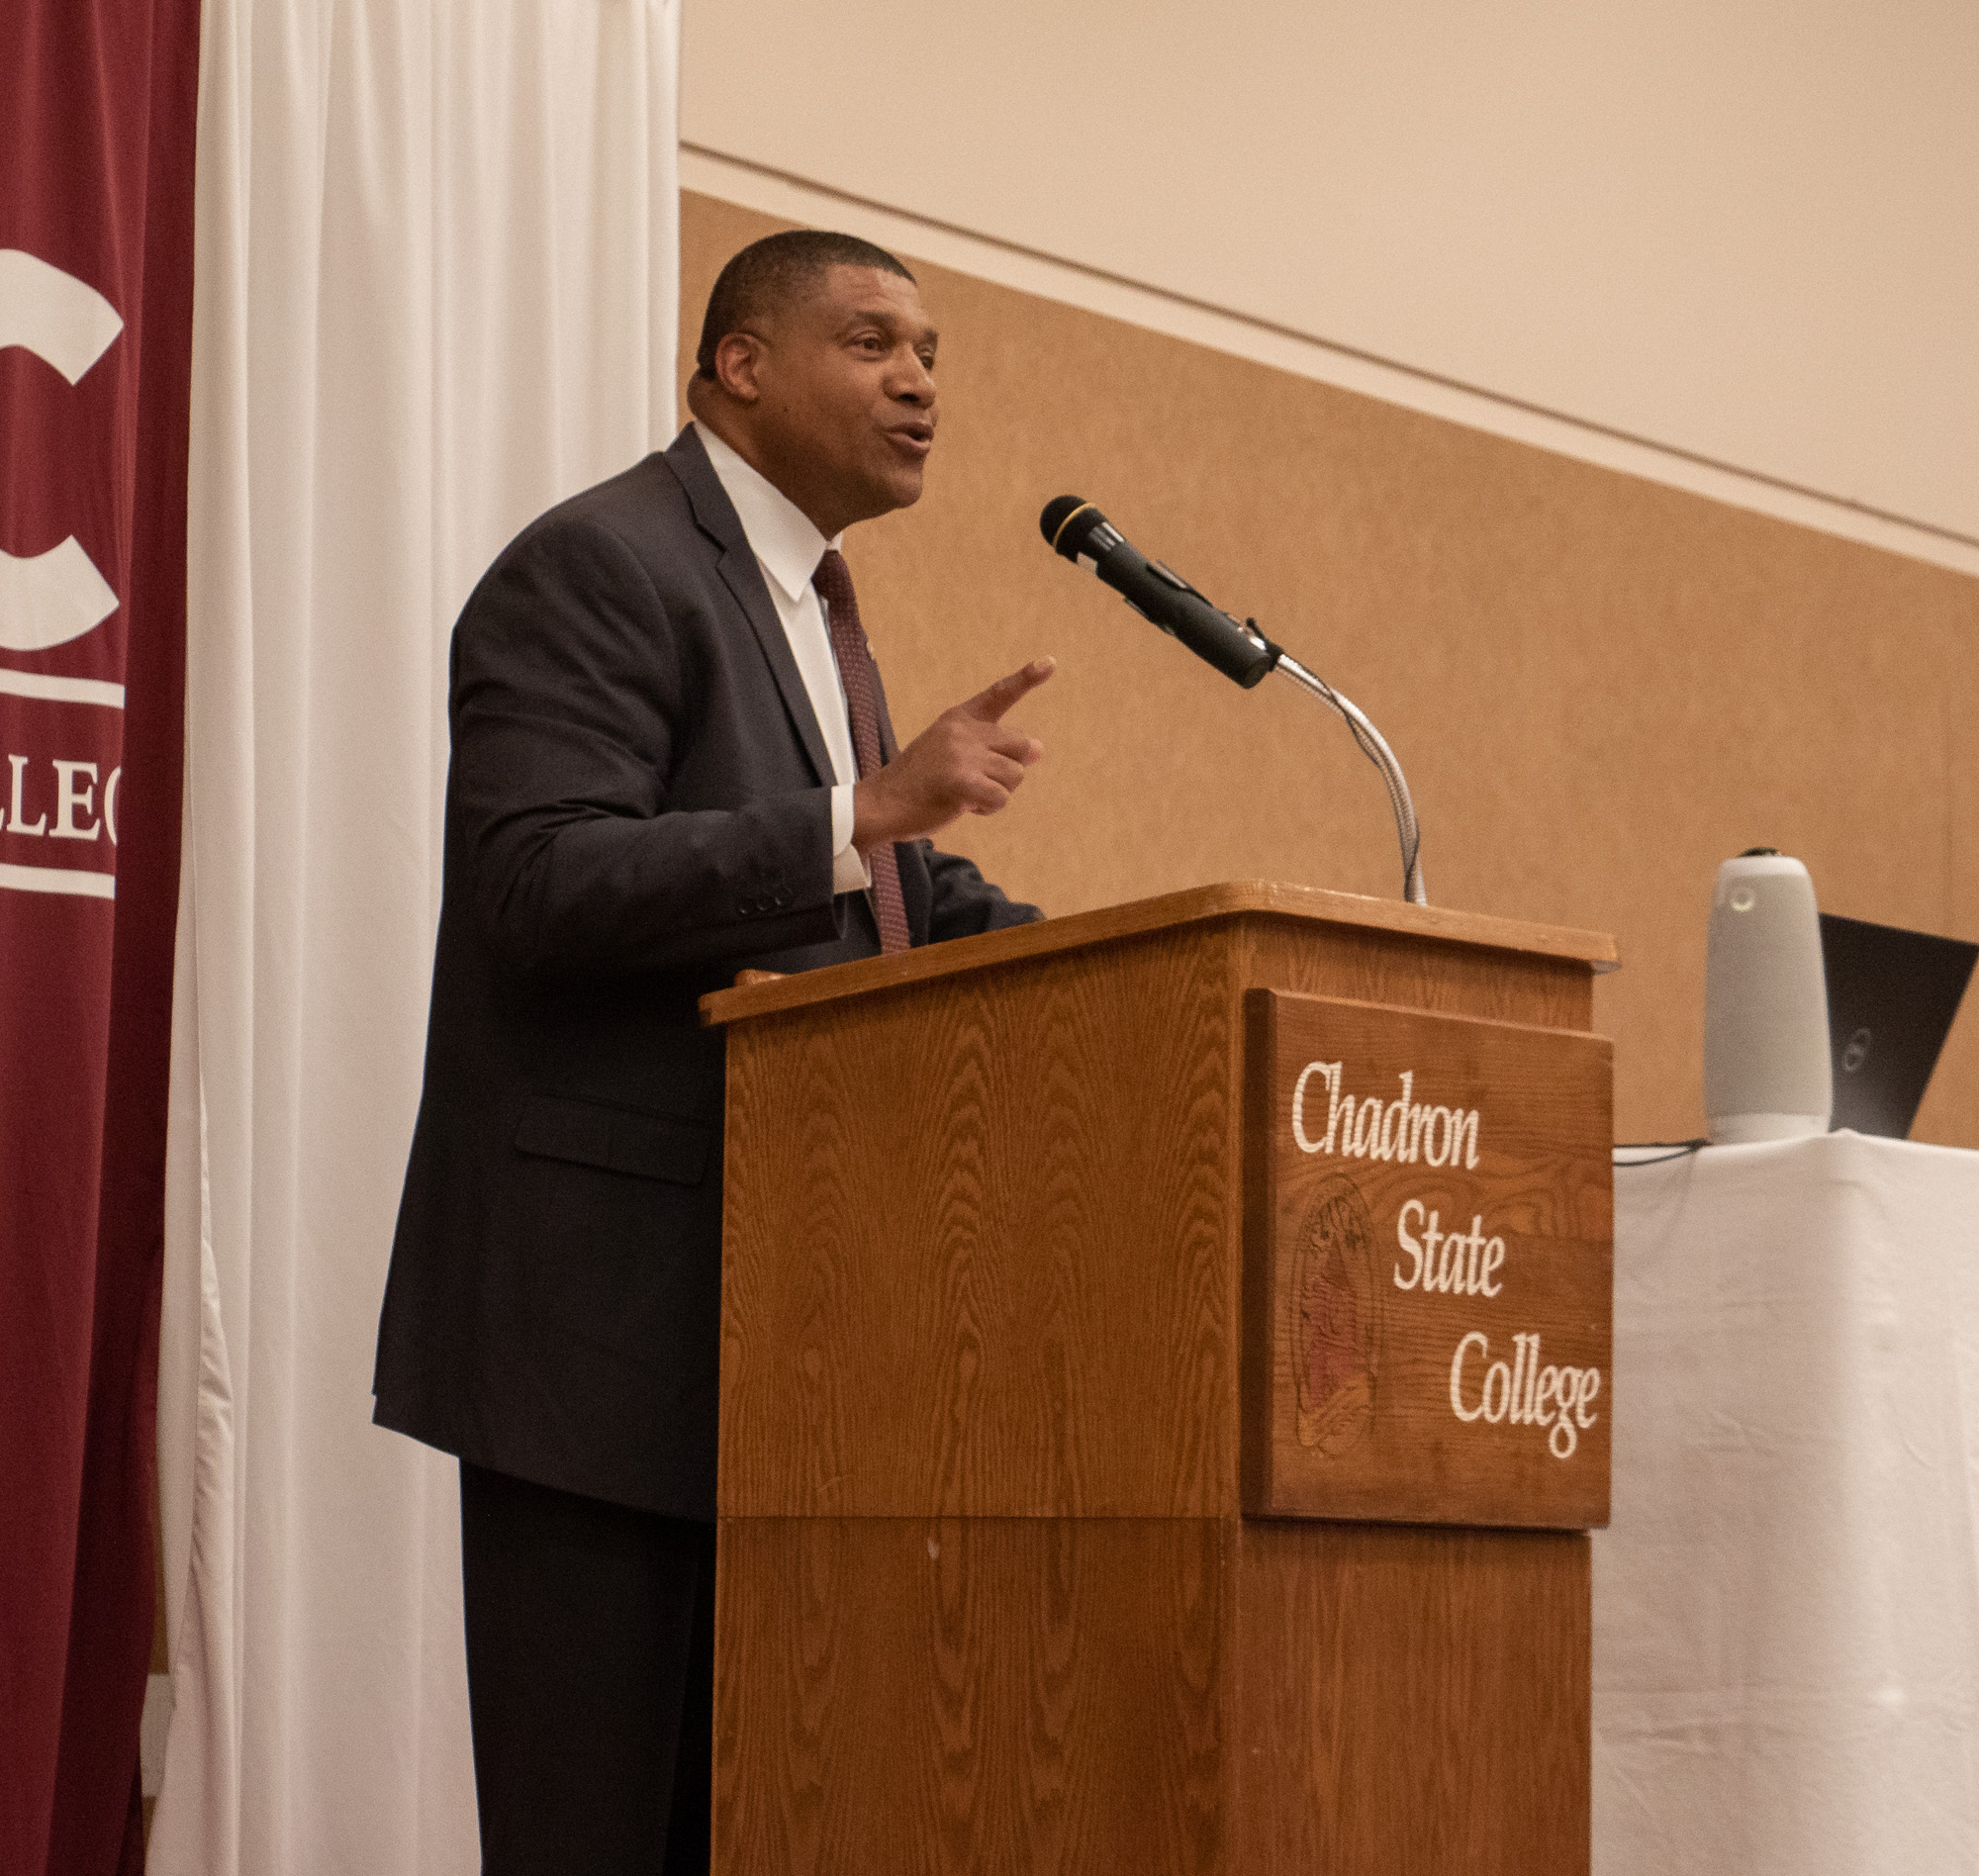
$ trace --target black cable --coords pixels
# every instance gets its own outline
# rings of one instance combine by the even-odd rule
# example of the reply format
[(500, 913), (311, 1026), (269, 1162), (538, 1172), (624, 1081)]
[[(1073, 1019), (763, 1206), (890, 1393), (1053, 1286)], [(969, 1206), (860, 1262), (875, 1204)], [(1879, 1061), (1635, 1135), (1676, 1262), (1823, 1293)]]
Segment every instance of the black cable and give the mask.
[(1710, 1143), (1708, 1138), (1701, 1137), (1683, 1141), (1661, 1141), (1631, 1143), (1616, 1143), (1612, 1150), (1613, 1154), (1659, 1149), (1673, 1149), (1662, 1153), (1655, 1158), (1644, 1160), (1614, 1160), (1616, 1168), (1651, 1166), (1691, 1156)]

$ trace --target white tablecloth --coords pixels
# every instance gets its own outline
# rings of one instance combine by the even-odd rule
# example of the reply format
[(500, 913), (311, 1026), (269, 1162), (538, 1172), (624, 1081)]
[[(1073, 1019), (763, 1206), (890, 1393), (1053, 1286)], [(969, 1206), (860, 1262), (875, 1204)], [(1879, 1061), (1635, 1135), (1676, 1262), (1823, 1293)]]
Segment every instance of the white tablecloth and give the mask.
[(1613, 1528), (1594, 1539), (1594, 1876), (1864, 1876), (1979, 1872), (1979, 1154), (1843, 1135), (1718, 1150), (1617, 1172)]

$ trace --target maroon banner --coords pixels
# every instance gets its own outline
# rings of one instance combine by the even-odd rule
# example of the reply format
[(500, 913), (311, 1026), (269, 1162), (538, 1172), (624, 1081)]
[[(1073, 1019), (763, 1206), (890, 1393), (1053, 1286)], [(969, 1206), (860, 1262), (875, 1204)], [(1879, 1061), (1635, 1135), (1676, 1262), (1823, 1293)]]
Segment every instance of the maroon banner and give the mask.
[(192, 294), (192, 174), (197, 84), (198, 0), (5, 0), (0, 6), (0, 1871), (77, 1876), (141, 1868), (137, 1745), (153, 1626), (153, 1423), (173, 928), (177, 893), (184, 638), (186, 447)]

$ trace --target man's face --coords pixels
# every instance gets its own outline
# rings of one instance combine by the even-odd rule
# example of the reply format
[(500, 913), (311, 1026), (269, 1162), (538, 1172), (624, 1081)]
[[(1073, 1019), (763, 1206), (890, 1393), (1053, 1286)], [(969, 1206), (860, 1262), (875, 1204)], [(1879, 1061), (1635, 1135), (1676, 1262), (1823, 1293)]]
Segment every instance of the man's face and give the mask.
[(786, 308), (751, 343), (750, 357), (738, 361), (755, 393), (745, 420), (756, 466), (807, 515), (827, 539), (853, 523), (917, 502), (937, 420), (933, 369), (937, 337), (914, 284), (886, 270), (839, 265), (829, 268), (801, 300)]

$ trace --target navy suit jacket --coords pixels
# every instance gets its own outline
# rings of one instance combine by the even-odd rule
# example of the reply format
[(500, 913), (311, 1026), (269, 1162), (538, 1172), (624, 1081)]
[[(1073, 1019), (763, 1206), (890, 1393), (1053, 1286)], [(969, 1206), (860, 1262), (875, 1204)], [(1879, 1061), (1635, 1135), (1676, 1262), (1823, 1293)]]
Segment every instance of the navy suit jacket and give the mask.
[[(724, 1055), (722, 1032), (701, 1026), (697, 1000), (747, 965), (791, 973), (879, 952), (869, 897), (832, 892), (829, 759), (787, 637), (735, 513), (691, 427), (666, 451), (551, 510), (507, 547), (470, 597), (452, 637), (443, 889), (423, 1090), (383, 1306), (375, 1377), (375, 1420), (476, 1463), (536, 1482), (681, 1517), (713, 1517)], [(1034, 919), (964, 861), (919, 841), (896, 846), (908, 924), (916, 945)], [(895, 748), (881, 697), (883, 747)]]

